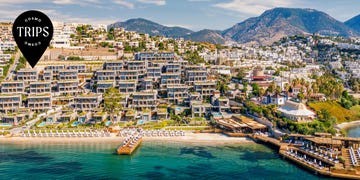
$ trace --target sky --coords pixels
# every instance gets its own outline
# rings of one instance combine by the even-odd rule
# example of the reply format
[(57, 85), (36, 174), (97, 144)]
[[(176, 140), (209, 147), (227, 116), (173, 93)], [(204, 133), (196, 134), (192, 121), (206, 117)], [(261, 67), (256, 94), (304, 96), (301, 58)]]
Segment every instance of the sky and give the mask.
[(0, 0), (0, 21), (12, 21), (23, 12), (29, 10), (40, 10), (49, 16), (52, 21), (57, 21), (96, 24), (109, 24), (118, 21), (123, 21), (133, 18), (144, 18), (168, 26), (178, 26), (187, 28), (195, 31), (203, 29), (209, 29), (224, 30), (250, 17), (258, 16), (266, 10), (277, 7), (308, 8), (316, 9), (325, 12), (340, 21), (345, 21), (359, 14), (360, 14), (360, 0)]

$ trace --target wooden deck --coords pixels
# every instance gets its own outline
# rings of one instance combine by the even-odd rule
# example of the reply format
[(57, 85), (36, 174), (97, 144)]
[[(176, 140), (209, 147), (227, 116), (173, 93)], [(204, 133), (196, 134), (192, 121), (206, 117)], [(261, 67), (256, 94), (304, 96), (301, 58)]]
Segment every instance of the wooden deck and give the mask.
[(276, 146), (280, 148), (282, 143), (281, 144), (280, 140), (266, 136), (257, 135), (253, 135), (253, 137), (254, 139), (262, 141), (262, 142), (269, 143)]
[(141, 144), (142, 140), (142, 137), (141, 137), (133, 144), (131, 144), (131, 141), (127, 142), (127, 143), (122, 145), (117, 148), (117, 153), (120, 155), (131, 155), (137, 147)]
[(313, 166), (286, 153), (286, 147), (288, 147), (288, 143), (282, 143), (278, 140), (274, 138), (266, 136), (256, 135), (254, 134), (253, 136), (249, 136), (256, 140), (279, 147), (279, 154), (283, 157), (290, 161), (295, 163), (300, 166), (301, 166), (306, 169), (320, 175), (337, 178), (344, 179), (360, 179), (360, 175), (356, 172), (348, 171), (345, 169), (352, 167), (350, 159), (349, 154), (346, 148), (342, 148), (342, 152), (344, 157), (345, 163), (345, 167), (348, 167), (344, 169), (343, 170), (342, 164), (336, 164), (333, 162), (321, 157), (316, 156), (294, 146), (290, 147), (297, 150), (297, 151), (307, 155), (309, 157), (315, 158), (333, 167), (335, 166), (336, 167), (340, 169), (338, 170), (337, 170), (326, 168), (321, 169)]
[(320, 169), (315, 167), (308, 164), (303, 161), (301, 161), (287, 154), (286, 151), (282, 150), (280, 150), (279, 153), (280, 155), (289, 160), (296, 163), (297, 164), (307, 169), (316, 173), (317, 174), (325, 175), (326, 176), (330, 176), (330, 172), (328, 168)]

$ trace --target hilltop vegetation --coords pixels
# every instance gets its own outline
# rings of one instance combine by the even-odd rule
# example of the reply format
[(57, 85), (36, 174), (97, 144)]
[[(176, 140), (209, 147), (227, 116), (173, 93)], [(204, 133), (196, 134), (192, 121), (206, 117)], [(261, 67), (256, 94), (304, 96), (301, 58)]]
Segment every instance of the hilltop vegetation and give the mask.
[[(348, 122), (360, 119), (359, 113), (356, 113), (356, 111), (347, 109), (343, 107), (342, 107), (340, 103), (336, 101), (327, 101), (325, 102), (309, 102), (308, 105), (317, 112), (319, 112), (325, 109), (330, 113), (330, 115), (335, 117), (336, 118), (336, 122), (337, 124), (345, 122)], [(358, 105), (356, 106), (354, 106), (353, 109), (357, 109)]]

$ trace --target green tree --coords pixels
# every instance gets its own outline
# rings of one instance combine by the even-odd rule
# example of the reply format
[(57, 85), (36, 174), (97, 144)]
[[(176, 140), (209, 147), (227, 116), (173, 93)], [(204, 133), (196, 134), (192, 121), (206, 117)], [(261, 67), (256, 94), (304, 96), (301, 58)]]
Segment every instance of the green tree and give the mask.
[(288, 91), (289, 93), (290, 87), (289, 83), (285, 83), (284, 88), (284, 89), (287, 93)]
[(269, 93), (273, 93), (275, 91), (276, 85), (275, 87), (275, 83), (273, 80), (268, 87), (267, 90)]
[(239, 80), (243, 80), (246, 76), (246, 72), (245, 68), (240, 68), (238, 74), (237, 72), (236, 78)]
[(251, 84), (254, 96), (255, 95), (256, 96), (260, 96), (261, 92), (260, 94), (260, 89), (258, 84), (254, 83), (252, 84)]
[(265, 89), (264, 88), (260, 88), (259, 91), (259, 97), (262, 97), (265, 93)]
[(297, 98), (301, 101), (305, 99), (305, 92), (304, 94), (305, 90), (302, 86), (300, 89), (300, 91), (297, 95)]
[(164, 43), (162, 42), (161, 41), (158, 45), (159, 50), (165, 50)]
[(325, 120), (329, 120), (331, 116), (331, 114), (329, 110), (324, 108), (323, 108), (319, 111), (318, 116), (319, 114), (319, 119), (325, 121)]
[(241, 91), (245, 94), (245, 98), (247, 98), (248, 84), (246, 81), (243, 85), (243, 90)]
[(176, 122), (178, 126), (179, 125), (180, 125), (182, 121), (182, 118), (180, 116), (173, 113), (171, 115), (170, 113), (170, 118)]
[(104, 101), (104, 110), (110, 112), (110, 117), (111, 121), (113, 121), (114, 115), (115, 112), (120, 111), (122, 107), (121, 103), (122, 99), (121, 94), (120, 94), (118, 89), (113, 87), (112, 87), (108, 89), (107, 89), (103, 95)]

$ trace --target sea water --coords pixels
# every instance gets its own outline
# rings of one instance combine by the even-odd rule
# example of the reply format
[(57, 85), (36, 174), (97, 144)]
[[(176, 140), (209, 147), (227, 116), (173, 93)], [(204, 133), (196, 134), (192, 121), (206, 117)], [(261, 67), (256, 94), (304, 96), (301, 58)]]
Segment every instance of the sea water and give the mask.
[(212, 145), (159, 142), (143, 142), (139, 148), (131, 156), (123, 155), (116, 155), (114, 152), (118, 144), (114, 143), (68, 143), (64, 142), (53, 144), (36, 144), (32, 143), (16, 144), (0, 144), (0, 179), (157, 179), (235, 179), (250, 180), (257, 179), (325, 179), (301, 168), (281, 158), (276, 151), (264, 145), (255, 143)]
[(348, 137), (360, 137), (360, 126), (357, 126), (347, 129), (347, 133)]

